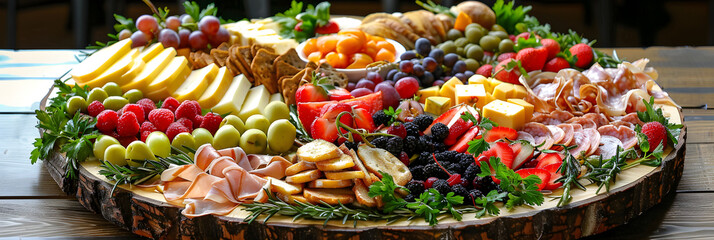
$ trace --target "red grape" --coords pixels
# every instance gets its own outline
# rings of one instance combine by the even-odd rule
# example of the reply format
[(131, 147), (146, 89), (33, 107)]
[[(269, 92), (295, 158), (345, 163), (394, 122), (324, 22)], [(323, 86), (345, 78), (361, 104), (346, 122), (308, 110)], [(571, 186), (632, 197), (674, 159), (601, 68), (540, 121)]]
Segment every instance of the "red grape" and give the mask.
[(186, 48), (191, 47), (190, 43), (189, 42), (189, 36), (191, 33), (191, 31), (187, 29), (180, 29), (178, 33), (180, 41), (178, 42), (180, 43), (179, 46), (181, 48)]
[(216, 46), (220, 45), (221, 43), (230, 41), (230, 34), (226, 28), (220, 27), (214, 38), (216, 39)]
[(375, 92), (379, 91), (382, 92), (383, 109), (384, 108), (386, 109), (391, 106), (395, 109), (397, 108), (400, 102), (400, 97), (399, 93), (386, 81), (379, 84), (375, 87)]
[(179, 40), (180, 42), (179, 36), (176, 32), (170, 29), (162, 29), (159, 34), (158, 41), (162, 43), (164, 47), (168, 48), (169, 47), (178, 48), (179, 46)]
[(132, 34), (130, 38), (131, 38), (132, 42), (132, 48), (137, 47), (147, 46), (149, 40), (150, 39), (148, 35), (141, 31), (137, 31)]
[(373, 93), (373, 91), (369, 89), (365, 88), (357, 88), (350, 92), (350, 96), (351, 95), (356, 98), (359, 97), (367, 95)]
[(396, 82), (395, 87), (401, 98), (404, 99), (413, 97), (417, 92), (419, 89), (419, 81), (412, 77), (405, 77)]
[(199, 22), (198, 25), (200, 31), (207, 35), (214, 35), (218, 32), (220, 27), (220, 23), (219, 19), (214, 16), (204, 16)]
[(207, 36), (200, 31), (195, 31), (190, 34), (188, 39), (190, 44), (193, 49), (205, 49), (207, 45), (208, 41)]
[(362, 79), (358, 81), (355, 87), (356, 89), (359, 88), (366, 88), (373, 91), (375, 87), (375, 83), (369, 80), (365, 79)]
[(136, 24), (137, 29), (143, 32), (148, 35), (152, 35), (159, 30), (159, 26), (157, 20), (153, 16), (147, 15), (142, 15), (137, 19)]
[(177, 32), (178, 32), (181, 22), (178, 17), (174, 16), (169, 16), (171, 17), (167, 17), (165, 21), (166, 27), (166, 28), (171, 29)]
[(117, 36), (119, 40), (123, 40), (131, 37), (132, 33), (131, 31), (127, 29), (122, 29), (117, 35)]
[(355, 89), (356, 85), (357, 84), (353, 82), (349, 82), (346, 87), (346, 90), (351, 91)]
[(377, 72), (373, 72), (371, 71), (367, 73), (366, 78), (366, 79), (371, 81), (377, 84), (381, 83), (383, 80), (382, 76)]

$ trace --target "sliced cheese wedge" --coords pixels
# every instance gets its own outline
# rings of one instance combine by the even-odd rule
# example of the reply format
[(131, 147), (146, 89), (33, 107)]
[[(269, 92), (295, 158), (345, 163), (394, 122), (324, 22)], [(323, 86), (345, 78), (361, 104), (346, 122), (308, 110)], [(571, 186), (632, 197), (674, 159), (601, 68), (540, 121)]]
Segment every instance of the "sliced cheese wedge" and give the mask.
[(238, 115), (244, 122), (251, 116), (257, 114), (261, 114), (266, 105), (268, 104), (271, 93), (266, 89), (264, 85), (262, 85), (251, 88), (244, 102)]
[(241, 109), (243, 103), (250, 89), (251, 84), (249, 80), (242, 74), (234, 77), (231, 84), (228, 89), (225, 93), (222, 98), (216, 105), (212, 107), (212, 111), (219, 114), (226, 114), (230, 113), (237, 116)]
[(76, 82), (81, 83), (89, 81), (97, 77), (123, 56), (131, 50), (132, 41), (129, 39), (125, 39), (104, 48), (98, 50), (85, 59), (79, 64), (73, 68), (70, 74)]
[(140, 73), (141, 73), (146, 65), (146, 64), (143, 60), (136, 58), (138, 59), (134, 59), (134, 62), (131, 68), (125, 73), (114, 82), (120, 86), (121, 86), (129, 82), (133, 79)]
[(100, 87), (109, 82), (116, 82), (122, 75), (130, 70), (134, 64), (135, 59), (139, 54), (139, 48), (134, 48), (127, 53), (123, 56), (115, 63), (100, 75), (96, 78), (90, 81), (80, 85), (80, 86), (87, 85), (91, 88)]
[(197, 100), (201, 96), (212, 81), (216, 76), (218, 69), (217, 65), (212, 63), (205, 67), (192, 72), (186, 80), (172, 95), (175, 98), (180, 101), (189, 100)]
[(188, 60), (183, 56), (177, 56), (172, 60), (146, 88), (146, 96), (154, 101), (162, 100), (169, 96), (184, 82), (191, 72), (191, 68), (189, 67)]
[(137, 89), (146, 92), (146, 88), (151, 81), (156, 78), (161, 71), (167, 66), (176, 55), (176, 51), (172, 48), (165, 49), (158, 55), (146, 63), (144, 70), (127, 84), (121, 85), (122, 90), (125, 92), (131, 89)]
[(155, 43), (147, 47), (144, 47), (139, 56), (139, 58), (146, 62), (150, 61), (152, 59), (165, 49), (161, 43)]
[(273, 101), (283, 102), (283, 100), (282, 93), (278, 93), (280, 92), (276, 93), (275, 93), (270, 96), (269, 102), (275, 102)]
[(219, 102), (226, 92), (231, 84), (233, 77), (232, 73), (225, 66), (220, 68), (215, 78), (205, 91), (200, 97), (198, 101), (202, 109), (209, 109), (219, 103)]

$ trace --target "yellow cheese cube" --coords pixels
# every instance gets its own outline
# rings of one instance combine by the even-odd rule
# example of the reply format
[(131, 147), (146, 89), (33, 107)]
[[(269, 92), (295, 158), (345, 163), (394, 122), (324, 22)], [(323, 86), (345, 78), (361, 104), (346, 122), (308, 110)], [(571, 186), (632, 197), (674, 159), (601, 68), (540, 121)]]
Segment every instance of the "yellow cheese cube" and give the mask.
[(439, 96), (446, 97), (450, 98), (451, 102), (451, 104), (455, 103), (455, 86), (458, 85), (463, 85), (463, 84), (460, 79), (456, 78), (457, 77), (452, 77), (451, 79), (444, 83), (439, 91)]
[(431, 96), (426, 99), (425, 110), (427, 112), (435, 115), (438, 116), (445, 112), (450, 108), (451, 104), (451, 99), (447, 97)]
[(524, 86), (515, 84), (514, 87), (513, 96), (512, 94), (511, 98), (515, 98), (522, 99), (526, 97), (528, 93), (527, 92)]
[(132, 39), (125, 39), (97, 51), (85, 59), (71, 70), (70, 74), (75, 81), (79, 83), (87, 82), (99, 76), (113, 64), (122, 57), (126, 55), (131, 49)]
[(153, 58), (148, 62), (146, 64), (143, 71), (128, 83), (121, 86), (122, 90), (125, 92), (131, 89), (137, 89), (146, 92), (146, 88), (159, 74), (174, 58), (176, 56), (176, 52), (174, 48), (168, 48), (163, 50), (160, 54)]
[(484, 118), (488, 118), (493, 121), (499, 124), (499, 126), (507, 127), (512, 128), (517, 130), (522, 128), (525, 123), (525, 111), (524, 107), (519, 105), (507, 102), (500, 100), (495, 100), (485, 105), (482, 112)]
[(527, 123), (532, 118), (534, 110), (534, 106), (528, 102), (522, 99), (518, 99), (512, 98), (514, 99), (508, 99), (507, 102), (519, 105), (525, 108), (525, 117), (524, 119)]
[(512, 87), (515, 85), (508, 83), (501, 83), (493, 89), (492, 94), (493, 97), (500, 100), (506, 100), (513, 95), (514, 88)]
[(221, 99), (223, 97), (232, 81), (233, 77), (232, 73), (225, 66), (220, 68), (214, 80), (208, 87), (203, 94), (199, 99), (198, 102), (202, 108), (210, 108), (216, 105)]
[(420, 90), (417, 92), (417, 96), (419, 96), (419, 102), (421, 103), (425, 103), (427, 98), (433, 96), (438, 96), (439, 92), (439, 86), (434, 86), (426, 88)]
[(219, 69), (215, 64), (212, 63), (207, 66), (203, 68), (193, 71), (180, 87), (171, 95), (179, 101), (190, 100), (198, 100), (205, 91), (209, 85), (215, 77)]
[(471, 106), (476, 104), (476, 107), (481, 108), (487, 103), (488, 98), (486, 94), (485, 89), (483, 84), (472, 84), (468, 85), (456, 85), (456, 103), (457, 105), (462, 103)]
[(489, 80), (489, 84), (490, 85), (486, 86), (486, 91), (492, 93), (495, 87), (505, 82), (503, 82), (494, 78), (487, 78), (488, 82)]
[(138, 58), (144, 61), (144, 62), (148, 62), (165, 49), (161, 43), (156, 43), (144, 48), (141, 52)]
[(482, 84), (487, 88), (490, 83), (487, 79), (487, 78), (482, 75), (478, 74), (474, 74), (473, 76), (468, 79), (468, 84)]
[(147, 93), (146, 96), (155, 101), (163, 100), (171, 95), (178, 87), (182, 85), (191, 72), (188, 61), (184, 56), (177, 56), (167, 66), (145, 89)]
[(244, 122), (251, 116), (257, 114), (261, 114), (266, 105), (269, 103), (269, 99), (271, 95), (267, 90), (264, 85), (260, 85), (250, 89), (245, 99), (240, 111), (238, 115)]

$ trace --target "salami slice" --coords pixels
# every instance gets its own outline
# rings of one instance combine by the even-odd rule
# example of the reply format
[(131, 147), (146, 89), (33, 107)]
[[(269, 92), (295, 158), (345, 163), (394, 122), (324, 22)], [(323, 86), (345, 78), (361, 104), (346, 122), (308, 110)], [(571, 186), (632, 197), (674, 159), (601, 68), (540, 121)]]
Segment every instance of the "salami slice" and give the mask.
[(589, 156), (595, 153), (595, 152), (599, 147), (601, 136), (599, 132), (595, 129), (591, 128), (588, 128), (583, 130), (588, 138), (590, 139), (590, 147), (586, 155), (584, 156)]
[(533, 136), (534, 140), (534, 145), (541, 145), (540, 149), (549, 149), (553, 144), (554, 139), (550, 130), (544, 124), (533, 122), (529, 122), (524, 125), (523, 131), (528, 133)]
[(604, 114), (600, 113), (588, 113), (582, 116), (582, 118), (584, 118), (592, 120), (596, 125), (598, 127), (606, 125), (610, 122), (609, 121)]
[(602, 135), (611, 136), (617, 138), (622, 142), (622, 146), (625, 150), (634, 147), (637, 143), (637, 135), (635, 131), (630, 128), (623, 126), (606, 125), (598, 128), (598, 132)]
[(534, 137), (529, 133), (521, 131), (518, 131), (518, 136), (517, 140), (525, 140), (531, 143), (534, 143), (535, 141)]
[(621, 126), (633, 129), (636, 126), (633, 123), (625, 121), (620, 120), (616, 120), (614, 121), (609, 123), (608, 125), (616, 126)]
[(573, 140), (574, 129), (573, 125), (569, 124), (559, 124), (561, 125), (557, 125), (557, 127), (562, 129), (564, 133), (564, 136), (560, 143), (561, 144), (568, 146), (570, 145)]
[(580, 131), (575, 131), (573, 137), (573, 141), (570, 146), (574, 145), (578, 146), (569, 150), (570, 154), (577, 158), (586, 155), (590, 147), (590, 140), (583, 130)]
[(623, 147), (623, 143), (617, 138), (612, 136), (606, 135), (602, 135), (600, 139), (600, 145), (598, 149), (595, 154), (597, 155), (601, 155), (603, 159), (609, 159), (616, 155), (617, 147)]
[(553, 137), (553, 144), (556, 144), (561, 143), (565, 136), (563, 129), (553, 125), (547, 125), (546, 127), (550, 130)]
[(532, 122), (536, 122), (549, 125), (557, 125), (563, 123), (569, 119), (573, 118), (573, 114), (569, 112), (560, 110), (555, 110), (553, 112), (536, 116), (534, 116), (531, 120)]
[(591, 119), (583, 117), (574, 117), (567, 121), (566, 122), (566, 123), (577, 124), (581, 125), (584, 128), (588, 128), (597, 129), (597, 124)]

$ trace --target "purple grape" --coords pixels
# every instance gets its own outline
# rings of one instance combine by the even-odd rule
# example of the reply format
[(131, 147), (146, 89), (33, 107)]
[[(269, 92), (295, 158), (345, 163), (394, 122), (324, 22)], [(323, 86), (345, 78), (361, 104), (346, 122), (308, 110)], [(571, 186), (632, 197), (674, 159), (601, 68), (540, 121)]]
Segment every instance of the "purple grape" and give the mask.
[(149, 40), (149, 36), (143, 32), (141, 31), (135, 31), (131, 36), (132, 44), (132, 48), (138, 47), (145, 46), (147, 45)]
[(428, 39), (424, 38), (420, 38), (416, 40), (415, 45), (415, 49), (416, 53), (422, 56), (426, 56), (430, 53), (432, 46), (431, 48), (431, 43)]
[(190, 43), (189, 42), (189, 36), (191, 33), (191, 31), (187, 29), (180, 29), (178, 33), (180, 41), (179, 47), (182, 48), (187, 48), (191, 47)]
[(400, 55), (400, 59), (403, 60), (410, 60), (416, 58), (416, 53), (413, 51), (406, 51)]
[(466, 70), (466, 63), (463, 61), (460, 60), (456, 61), (452, 68), (452, 75), (454, 75), (458, 73), (464, 73)]
[(385, 80), (381, 76), (378, 72), (371, 72), (371, 71), (367, 73), (366, 78), (366, 79), (371, 81), (375, 83), (376, 84), (378, 84)]
[(387, 84), (388, 84), (392, 86), (396, 85), (395, 84), (395, 81), (390, 80), (386, 80), (386, 81), (381, 82)]
[(394, 79), (395, 74), (399, 72), (397, 69), (392, 69), (387, 73), (386, 80), (390, 80)]
[(192, 48), (197, 50), (201, 49), (205, 49), (208, 43), (208, 40), (206, 36), (203, 32), (199, 31), (193, 31), (189, 36), (189, 42)]
[(351, 91), (355, 89), (356, 83), (352, 82), (349, 82), (346, 87), (346, 90), (351, 92)]
[(403, 72), (397, 72), (394, 76), (393, 81), (396, 81), (400, 79), (408, 76), (409, 75)]
[(434, 81), (434, 77), (432, 73), (430, 72), (424, 72), (424, 75), (420, 78), (421, 82), (421, 86), (425, 87), (432, 86), (432, 85)]
[(357, 88), (350, 92), (350, 96), (351, 95), (356, 98), (359, 97), (367, 95), (373, 93), (373, 91), (369, 89), (365, 88)]
[(395, 110), (398, 106), (400, 101), (400, 96), (396, 89), (391, 85), (385, 81), (385, 82), (378, 84), (375, 88), (375, 92), (379, 91), (382, 92), (383, 108), (393, 107)]
[(429, 57), (433, 58), (437, 63), (442, 64), (444, 59), (445, 54), (443, 50), (438, 48), (433, 48), (429, 54)]
[(364, 78), (363, 78), (359, 80), (355, 86), (355, 89), (362, 88), (366, 88), (373, 91), (375, 87), (375, 83), (371, 81)]
[(401, 61), (399, 65), (399, 70), (400, 68), (401, 72), (408, 74), (412, 72), (414, 64), (410, 61)]
[(467, 79), (468, 79), (474, 75), (475, 73), (472, 71), (467, 70), (467, 71), (464, 72), (464, 74), (466, 78)]
[(175, 48), (175, 49), (179, 47), (179, 43), (180, 39), (178, 34), (174, 31), (170, 29), (162, 29), (159, 34), (158, 39), (159, 42), (166, 48), (172, 47)]
[(457, 73), (453, 75), (455, 76), (454, 77), (458, 78), (457, 79), (461, 80), (461, 82), (465, 82), (467, 78), (465, 76), (463, 73)]
[(422, 61), (422, 65), (423, 65), (425, 70), (431, 72), (433, 72), (436, 68), (438, 64), (436, 60), (434, 58), (430, 57), (425, 57)]
[(440, 86), (444, 84), (446, 82), (442, 80), (437, 80), (433, 82), (432, 86)]
[(449, 53), (444, 56), (444, 65), (449, 68), (453, 67), (456, 62), (458, 61), (459, 57), (457, 54), (453, 53)]
[(424, 75), (425, 70), (423, 66), (421, 65), (415, 65), (413, 69), (413, 74), (418, 77), (420, 77)]

